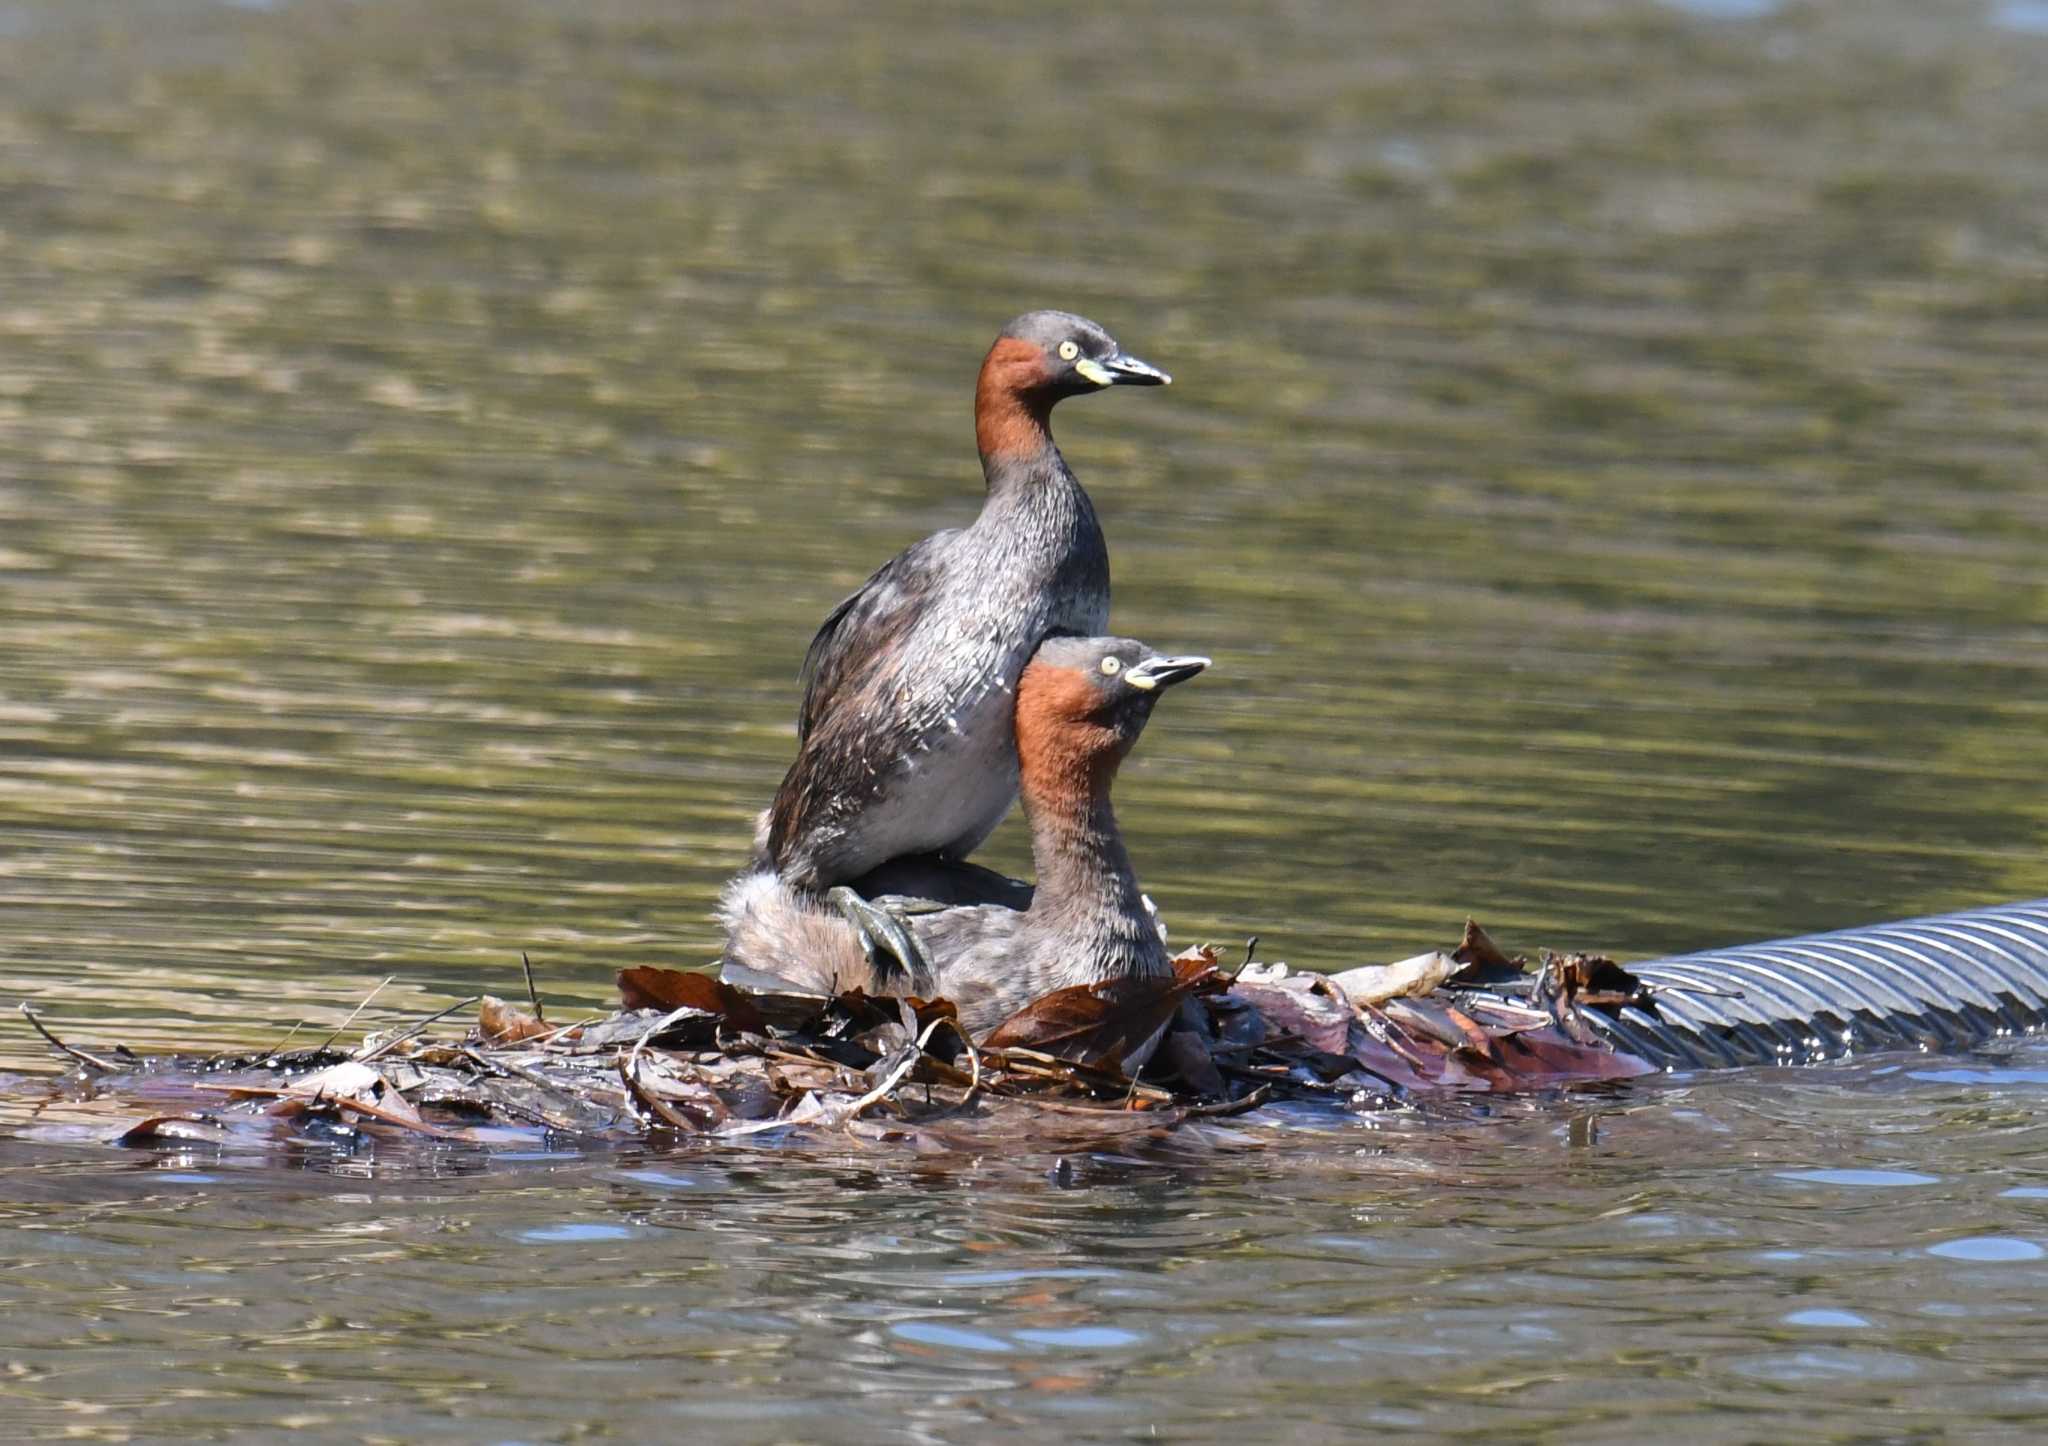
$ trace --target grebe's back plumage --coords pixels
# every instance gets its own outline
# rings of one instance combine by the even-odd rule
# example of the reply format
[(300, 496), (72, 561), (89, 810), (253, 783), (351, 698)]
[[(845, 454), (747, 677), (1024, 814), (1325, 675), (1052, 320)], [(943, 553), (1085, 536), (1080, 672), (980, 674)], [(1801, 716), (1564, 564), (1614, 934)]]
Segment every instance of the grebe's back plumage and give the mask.
[(984, 361), (976, 391), (977, 441), (988, 489), (982, 512), (970, 526), (927, 536), (884, 565), (829, 614), (806, 652), (799, 751), (766, 817), (764, 856), (786, 880), (812, 891), (847, 881), (892, 858), (920, 852), (961, 859), (987, 837), (1017, 794), (1016, 754), (1009, 722), (1014, 684), (1040, 641), (1053, 632), (1100, 633), (1108, 622), (1108, 553), (1091, 502), (1053, 443), (1047, 419), (1058, 400), (1117, 384), (1163, 384), (1166, 374), (1126, 354), (1101, 327), (1067, 312), (1030, 312), (1006, 326)]

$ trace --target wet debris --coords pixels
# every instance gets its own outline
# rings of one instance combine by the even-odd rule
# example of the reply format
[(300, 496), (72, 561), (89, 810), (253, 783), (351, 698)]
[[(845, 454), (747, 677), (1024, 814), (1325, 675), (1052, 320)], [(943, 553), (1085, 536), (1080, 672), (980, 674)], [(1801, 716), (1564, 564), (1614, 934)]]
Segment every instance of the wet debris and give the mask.
[(1555, 1001), (1560, 1010), (1591, 1008), (1611, 1012), (1649, 1002), (1650, 989), (1612, 959), (1602, 956), (1578, 954), (1560, 956), (1546, 952), (1535, 986), (1535, 997), (1542, 1002)]
[[(620, 970), (617, 1011), (558, 1023), (547, 1019), (527, 964), (525, 1008), (486, 994), (340, 1051), (329, 1046), (202, 1059), (144, 1059), (124, 1049), (88, 1050), (63, 1042), (24, 1004), (21, 1013), (54, 1049), (71, 1060), (68, 1117), (104, 1118), (104, 1124), (68, 1127), (64, 1138), (175, 1148), (296, 1145), (350, 1151), (384, 1138), (487, 1149), (560, 1135), (597, 1147), (665, 1136), (717, 1141), (801, 1130), (924, 1149), (1094, 1148), (1293, 1098), (1353, 1111), (1384, 1109), (1427, 1091), (1510, 1092), (1578, 1087), (1654, 1073), (1654, 1065), (1612, 1048), (1580, 1022), (1583, 1009), (1655, 1008), (1643, 985), (1610, 959), (1548, 953), (1533, 970), (1468, 922), (1458, 949), (1325, 975), (1247, 960), (1231, 973), (1208, 947), (1180, 955), (1172, 978), (1065, 988), (1036, 1000), (977, 1042), (966, 1034), (950, 1001), (846, 994), (832, 999), (745, 990), (705, 974), (650, 967)], [(450, 1018), (475, 1006), (467, 1028)]]

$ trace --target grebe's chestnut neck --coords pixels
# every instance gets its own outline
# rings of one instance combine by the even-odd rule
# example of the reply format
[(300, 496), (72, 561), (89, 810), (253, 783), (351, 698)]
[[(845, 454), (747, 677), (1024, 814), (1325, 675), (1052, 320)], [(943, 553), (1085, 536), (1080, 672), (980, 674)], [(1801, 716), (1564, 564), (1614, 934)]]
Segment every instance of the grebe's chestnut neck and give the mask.
[(1101, 326), (1063, 310), (1040, 310), (1018, 316), (1002, 329), (983, 363), (976, 388), (976, 441), (990, 485), (996, 486), (1008, 469), (1027, 469), (1053, 449), (1048, 416), (1060, 399), (1122, 385), (1166, 385), (1171, 379), (1168, 374), (1127, 353)]

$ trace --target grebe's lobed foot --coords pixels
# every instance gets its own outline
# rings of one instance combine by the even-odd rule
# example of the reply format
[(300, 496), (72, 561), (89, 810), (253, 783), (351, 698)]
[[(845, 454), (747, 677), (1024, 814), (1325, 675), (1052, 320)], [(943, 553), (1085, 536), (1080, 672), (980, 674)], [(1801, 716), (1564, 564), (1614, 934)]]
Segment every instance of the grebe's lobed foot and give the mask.
[(872, 976), (879, 982), (908, 985), (909, 992), (928, 997), (936, 990), (936, 975), (923, 951), (903, 921), (903, 912), (924, 912), (941, 907), (916, 900), (892, 900), (886, 904), (872, 903), (844, 884), (826, 891), (823, 901), (840, 912), (854, 928)]

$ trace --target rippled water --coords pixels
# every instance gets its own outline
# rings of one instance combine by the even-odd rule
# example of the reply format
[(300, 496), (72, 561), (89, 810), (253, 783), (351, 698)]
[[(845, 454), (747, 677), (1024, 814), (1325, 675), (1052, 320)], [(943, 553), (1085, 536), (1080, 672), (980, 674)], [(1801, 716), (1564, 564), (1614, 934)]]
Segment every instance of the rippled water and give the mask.
[[(1120, 629), (1219, 663), (1160, 711), (1119, 792), (1138, 868), (1181, 938), (1264, 936), (1266, 954), (1326, 966), (1413, 952), (1478, 913), (1504, 942), (1643, 954), (2048, 893), (2048, 490), (2047, 44), (2023, 5), (1613, 3), (975, 8), (594, 4), (0, 3), (0, 983), (90, 1041), (207, 1049), (334, 1027), (387, 975), (362, 1024), (385, 1025), (514, 981), (522, 948), (561, 1007), (602, 1001), (612, 967), (708, 958), (710, 901), (793, 747), (794, 670), (811, 627), (875, 562), (975, 507), (969, 382), (994, 327), (1030, 304), (1080, 309), (1177, 376), (1171, 390), (1070, 403), (1058, 427), (1111, 538)], [(1080, 1163), (1070, 1190), (1038, 1159), (926, 1162), (855, 1150), (516, 1162), (442, 1179), (415, 1159), (358, 1183), (215, 1160), (0, 1144), (9, 1235), (2, 1392), (24, 1434), (257, 1433), (299, 1416), (331, 1435), (531, 1439), (692, 1429), (739, 1437), (1066, 1435), (1547, 1429), (1629, 1440), (1649, 1410), (1698, 1439), (2014, 1431), (2039, 1418), (2042, 1199), (2033, 1116), (2048, 1056), (2017, 1054), (1691, 1080), (1600, 1099), (1396, 1116), (1372, 1131), (1276, 1120)], [(0, 1070), (48, 1071), (32, 1038), (0, 1036)], [(1014, 823), (991, 857), (1022, 867)]]
[(2000, 1063), (1897, 1062), (1664, 1083), (1607, 1101), (1515, 1103), (1488, 1117), (1439, 1112), (1338, 1129), (1304, 1117), (1185, 1137), (1144, 1157), (1087, 1159), (1064, 1189), (1019, 1160), (920, 1159), (861, 1149), (518, 1161), (479, 1175), (358, 1181), (227, 1168), (208, 1158), (121, 1158), (0, 1145), (10, 1223), (5, 1350), (11, 1421), (26, 1437), (68, 1428), (208, 1438), (290, 1422), (349, 1439), (544, 1440), (712, 1435), (722, 1439), (982, 1439), (1016, 1432), (1100, 1441), (1148, 1434), (1263, 1439), (1476, 1431), (1618, 1440), (1937, 1439), (1949, 1433), (2032, 1435), (2048, 1408), (2040, 1325), (2048, 1199), (2038, 1118), (2048, 1047)]

